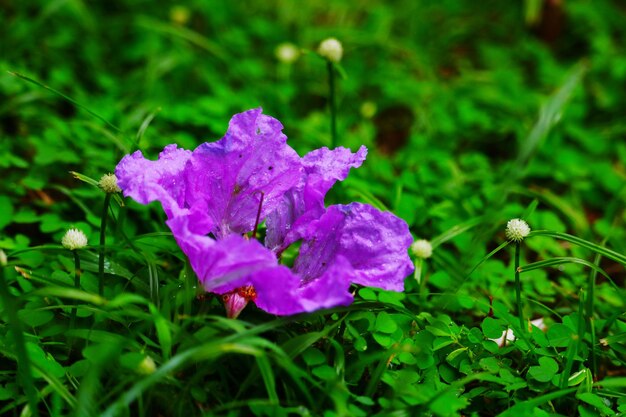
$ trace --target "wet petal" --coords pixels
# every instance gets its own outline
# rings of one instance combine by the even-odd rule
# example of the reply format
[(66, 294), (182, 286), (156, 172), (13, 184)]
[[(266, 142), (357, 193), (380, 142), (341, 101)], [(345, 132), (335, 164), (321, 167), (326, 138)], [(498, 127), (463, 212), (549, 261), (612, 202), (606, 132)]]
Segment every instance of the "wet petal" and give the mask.
[(122, 189), (125, 196), (131, 197), (144, 205), (156, 200), (161, 202), (166, 213), (170, 218), (175, 210), (176, 211), (184, 206), (185, 188), (182, 175), (185, 165), (191, 154), (189, 150), (180, 149), (175, 145), (167, 145), (160, 154), (157, 161), (145, 159), (140, 151), (125, 156), (116, 167), (115, 174), (118, 179), (118, 186)]
[(358, 168), (366, 158), (367, 148), (363, 146), (354, 154), (350, 149), (341, 147), (331, 150), (323, 148), (310, 152), (302, 158), (305, 174), (304, 181), (299, 183), (284, 196), (280, 205), (267, 218), (266, 224), (267, 228), (266, 245), (275, 252), (279, 252), (301, 237), (300, 228), (324, 214), (324, 203), (325, 195), (336, 182), (344, 180), (347, 176), (351, 168)]
[(357, 273), (353, 282), (368, 286), (372, 286), (388, 290), (402, 291), (404, 287), (404, 278), (410, 274), (414, 268), (407, 251), (413, 240), (406, 222), (390, 212), (384, 212), (366, 204), (352, 203), (348, 205), (330, 206), (329, 211), (333, 209), (339, 211), (345, 215), (345, 220), (340, 235), (339, 254), (346, 257)]
[(413, 264), (408, 255), (408, 249), (413, 241), (406, 222), (391, 213), (378, 210), (371, 206), (359, 203), (352, 203), (348, 205), (338, 205), (330, 206), (324, 215), (299, 230), (303, 241), (299, 255), (294, 265), (294, 270), (303, 277), (305, 281), (314, 279), (326, 271), (324, 269), (337, 262), (337, 257), (345, 257), (355, 272), (351, 282), (396, 291), (403, 291), (404, 278), (412, 272)]
[(324, 208), (324, 199), (326, 194), (337, 181), (343, 181), (347, 176), (351, 168), (358, 168), (366, 158), (367, 150), (366, 146), (362, 146), (356, 153), (352, 153), (350, 149), (341, 147), (330, 150), (325, 147), (310, 152), (303, 157), (303, 164), (305, 168), (306, 178), (306, 184), (304, 188), (304, 199), (307, 210), (319, 210)]
[(284, 194), (301, 180), (302, 170), (300, 159), (295, 151), (286, 144), (286, 137), (282, 132), (282, 125), (275, 119), (261, 114), (261, 109), (255, 109), (234, 116), (230, 123), (227, 134), (219, 141), (200, 145), (193, 153), (185, 170), (186, 198), (191, 205), (200, 199), (205, 202), (209, 215), (217, 226), (216, 235), (221, 237), (231, 233), (246, 233), (253, 229), (259, 207), (262, 199), (261, 220), (281, 203)]

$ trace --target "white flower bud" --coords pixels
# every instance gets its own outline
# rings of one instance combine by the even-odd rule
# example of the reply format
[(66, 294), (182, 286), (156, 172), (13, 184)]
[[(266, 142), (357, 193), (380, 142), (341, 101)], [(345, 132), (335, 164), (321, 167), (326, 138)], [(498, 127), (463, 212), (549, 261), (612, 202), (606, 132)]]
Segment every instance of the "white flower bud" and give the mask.
[(279, 61), (287, 64), (291, 64), (296, 61), (299, 57), (300, 51), (294, 44), (290, 43), (282, 43), (276, 47), (275, 52), (276, 57)]
[(424, 259), (428, 258), (432, 256), (433, 249), (431, 243), (427, 240), (423, 239), (419, 239), (414, 242), (411, 246), (411, 250), (416, 257)]
[(524, 220), (518, 219), (513, 219), (508, 221), (505, 232), (507, 239), (517, 242), (521, 242), (524, 238), (528, 236), (531, 230), (528, 224)]
[(67, 231), (63, 237), (61, 242), (63, 246), (67, 249), (72, 250), (79, 249), (84, 247), (88, 245), (88, 240), (85, 234), (80, 230), (72, 228)]
[(155, 372), (157, 368), (155, 363), (153, 359), (149, 356), (146, 356), (139, 364), (137, 368), (137, 372), (143, 375), (149, 375)]
[(101, 178), (98, 184), (101, 189), (106, 193), (114, 193), (121, 192), (121, 190), (117, 184), (117, 177), (113, 174), (104, 174)]
[(318, 50), (319, 55), (328, 60), (334, 63), (340, 62), (343, 54), (343, 50), (342, 45), (337, 39), (333, 38), (328, 38), (320, 43)]

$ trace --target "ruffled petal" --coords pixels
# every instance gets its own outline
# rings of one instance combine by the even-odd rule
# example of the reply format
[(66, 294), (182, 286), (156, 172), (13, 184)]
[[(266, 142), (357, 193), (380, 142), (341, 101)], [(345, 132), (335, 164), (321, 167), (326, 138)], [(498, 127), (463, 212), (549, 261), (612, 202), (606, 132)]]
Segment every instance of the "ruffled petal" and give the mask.
[(404, 286), (404, 278), (412, 272), (413, 264), (408, 255), (408, 249), (413, 241), (406, 222), (391, 213), (378, 210), (371, 206), (359, 203), (352, 203), (348, 205), (331, 205), (320, 218), (300, 228), (299, 233), (303, 240), (299, 255), (294, 264), (294, 271), (301, 275), (305, 281), (311, 281), (325, 272), (326, 268), (336, 263), (338, 258), (343, 257), (347, 260), (354, 271), (351, 282), (396, 291), (402, 291)]
[(216, 225), (215, 235), (221, 237), (233, 233), (247, 233), (253, 229), (260, 205), (262, 219), (277, 208), (285, 193), (301, 181), (302, 169), (300, 159), (296, 152), (286, 144), (286, 137), (282, 132), (282, 125), (275, 119), (261, 114), (261, 109), (255, 109), (233, 116), (227, 134), (219, 141), (200, 145), (193, 153), (185, 171), (186, 199), (191, 205), (200, 199), (205, 202), (209, 215)]
[(115, 174), (118, 180), (118, 186), (122, 189), (125, 196), (131, 197), (144, 205), (156, 200), (161, 202), (168, 217), (172, 217), (173, 213), (184, 207), (185, 187), (182, 175), (185, 165), (191, 154), (189, 150), (180, 149), (175, 145), (167, 145), (160, 154), (158, 161), (146, 160), (140, 150), (125, 156), (116, 167)]
[(346, 257), (357, 273), (353, 282), (363, 285), (376, 287), (394, 291), (402, 291), (404, 287), (404, 279), (413, 271), (414, 267), (408, 254), (408, 250), (413, 240), (406, 222), (390, 212), (383, 212), (369, 205), (358, 203), (353, 203), (346, 205), (329, 206), (328, 212), (338, 211), (344, 214), (345, 218), (342, 229), (340, 233), (339, 254)]
[(280, 252), (295, 241), (301, 238), (301, 232), (300, 228), (324, 214), (324, 203), (325, 195), (336, 182), (344, 180), (347, 176), (351, 168), (358, 168), (365, 159), (367, 154), (367, 148), (362, 146), (356, 153), (352, 153), (350, 149), (339, 147), (332, 150), (323, 148), (310, 152), (302, 158), (305, 173), (304, 182), (300, 182), (284, 196), (280, 205), (266, 219), (267, 232), (265, 245), (276, 252)]
[(347, 176), (351, 168), (359, 168), (367, 156), (367, 148), (363, 145), (356, 153), (352, 153), (350, 149), (341, 147), (330, 150), (325, 147), (310, 152), (303, 157), (303, 164), (305, 168), (306, 178), (306, 184), (304, 188), (304, 199), (306, 206), (306, 210), (320, 210), (319, 215), (324, 208), (324, 199), (326, 194), (337, 181), (343, 181)]

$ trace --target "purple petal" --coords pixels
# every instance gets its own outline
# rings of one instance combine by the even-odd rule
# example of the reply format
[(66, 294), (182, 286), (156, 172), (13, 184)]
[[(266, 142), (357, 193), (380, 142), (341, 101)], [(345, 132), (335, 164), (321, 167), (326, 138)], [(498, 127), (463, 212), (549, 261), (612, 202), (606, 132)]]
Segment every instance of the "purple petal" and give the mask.
[(282, 315), (288, 315), (300, 313), (305, 311), (302, 301), (298, 295), (299, 287), (301, 282), (299, 278), (295, 275), (286, 266), (277, 266), (277, 267), (260, 271), (253, 276), (252, 280), (257, 296), (254, 301), (257, 306), (271, 314)]
[(335, 262), (318, 277), (301, 287), (299, 293), (300, 299), (305, 311), (310, 312), (320, 309), (341, 306), (345, 306), (351, 304), (353, 300), (353, 296), (349, 291), (350, 283), (355, 279), (355, 272), (348, 260), (341, 256), (335, 258)]
[(281, 315), (290, 315), (322, 309), (348, 305), (353, 301), (353, 297), (349, 290), (351, 273), (352, 269), (348, 261), (343, 258), (339, 258), (336, 263), (327, 269), (322, 275), (307, 283), (302, 283), (301, 279), (286, 267), (282, 266), (257, 273), (252, 279), (257, 295), (255, 302), (258, 307), (272, 314)]
[(268, 216), (266, 223), (267, 228), (266, 245), (275, 252), (279, 252), (301, 237), (298, 231), (301, 226), (305, 225), (321, 216), (324, 212), (324, 203), (325, 195), (336, 182), (344, 180), (347, 176), (350, 169), (359, 167), (365, 159), (368, 150), (363, 146), (354, 154), (349, 149), (341, 147), (331, 150), (324, 148), (312, 151), (303, 157), (302, 161), (306, 175), (304, 184), (299, 182), (294, 188), (284, 195), (282, 202), (275, 211)]
[(294, 272), (301, 276), (305, 283), (312, 281), (322, 275), (330, 266), (334, 264), (338, 255), (340, 248), (340, 235), (345, 219), (345, 215), (341, 212), (337, 210), (330, 210), (317, 220), (313, 221), (302, 227), (301, 232), (304, 237), (300, 248), (299, 255), (295, 260), (293, 268)]
[(352, 153), (350, 149), (340, 147), (330, 150), (325, 147), (310, 152), (303, 157), (303, 164), (305, 168), (306, 178), (306, 184), (304, 188), (304, 199), (307, 210), (323, 210), (324, 206), (324, 198), (326, 194), (337, 181), (343, 181), (347, 176), (351, 168), (358, 168), (366, 158), (367, 150), (366, 146), (361, 146), (357, 153)]
[(194, 151), (185, 170), (185, 179), (187, 184), (186, 199), (191, 205), (200, 199), (205, 202), (209, 215), (217, 226), (216, 236), (224, 236), (230, 233), (245, 233), (251, 231), (254, 227), (258, 210), (262, 199), (261, 220), (275, 209), (281, 202), (284, 194), (301, 180), (302, 170), (300, 159), (295, 151), (286, 144), (286, 137), (282, 132), (282, 125), (275, 119), (261, 114), (261, 109), (255, 109), (234, 116), (230, 122), (228, 131), (222, 139), (216, 142), (203, 144)]
[(284, 194), (282, 203), (271, 213), (266, 218), (266, 227), (265, 246), (277, 253), (284, 249), (290, 244), (297, 239), (296, 235), (290, 236), (290, 239), (287, 238), (296, 225), (296, 221), (301, 218), (305, 210), (302, 190), (304, 183), (300, 186), (296, 186)]
[(382, 212), (369, 205), (358, 203), (330, 206), (324, 215), (299, 230), (303, 241), (300, 250), (300, 254), (294, 265), (294, 271), (301, 275), (306, 282), (311, 281), (322, 274), (341, 257), (345, 257), (354, 271), (351, 282), (396, 291), (403, 291), (404, 278), (412, 272), (413, 264), (408, 255), (408, 249), (412, 242), (407, 223), (390, 212)]
[(329, 207), (328, 211), (338, 210), (346, 216), (340, 235), (340, 245), (339, 254), (345, 256), (356, 271), (356, 277), (353, 282), (364, 285), (395, 291), (402, 291), (404, 287), (404, 279), (413, 271), (414, 267), (408, 254), (408, 249), (413, 240), (406, 222), (390, 212), (383, 212), (365, 204), (357, 203)]
[(185, 186), (182, 180), (182, 175), (185, 165), (191, 154), (189, 150), (178, 149), (176, 145), (167, 145), (160, 154), (158, 161), (146, 160), (140, 151), (125, 156), (116, 167), (115, 173), (118, 180), (118, 184), (123, 191), (125, 196), (131, 197), (140, 203), (147, 204), (156, 200), (161, 202), (168, 217), (172, 216), (173, 212), (184, 206)]
[(193, 223), (193, 215), (171, 218), (167, 223), (182, 250), (188, 257), (192, 267), (206, 290), (220, 294), (224, 294), (237, 288), (251, 284), (250, 277), (257, 271), (274, 267), (278, 264), (275, 255), (256, 240), (249, 240), (237, 235), (231, 235), (217, 241), (208, 236), (193, 233), (192, 229), (198, 226)]

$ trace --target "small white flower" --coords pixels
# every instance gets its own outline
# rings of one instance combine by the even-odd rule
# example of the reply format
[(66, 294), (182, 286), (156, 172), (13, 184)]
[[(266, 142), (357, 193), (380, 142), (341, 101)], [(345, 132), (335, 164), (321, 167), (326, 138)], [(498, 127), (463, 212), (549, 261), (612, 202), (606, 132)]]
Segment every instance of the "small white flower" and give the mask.
[(275, 55), (278, 60), (282, 62), (287, 64), (291, 64), (297, 60), (300, 54), (300, 50), (292, 43), (282, 43), (276, 47), (275, 51)]
[(318, 50), (319, 55), (334, 63), (340, 62), (343, 54), (343, 50), (342, 45), (337, 39), (333, 38), (328, 38), (320, 43)]
[(505, 232), (507, 239), (517, 242), (521, 242), (524, 238), (528, 236), (531, 230), (528, 224), (524, 220), (518, 219), (513, 219), (508, 221)]
[(70, 250), (73, 250), (85, 247), (88, 243), (88, 240), (85, 234), (79, 229), (72, 228), (67, 231), (63, 237), (61, 242), (64, 247)]
[(101, 178), (98, 184), (101, 189), (106, 193), (114, 193), (121, 192), (120, 188), (117, 184), (117, 177), (113, 174), (104, 174)]
[(2, 250), (0, 248), (0, 267), (6, 266), (8, 261), (6, 253)]
[(427, 240), (423, 239), (419, 239), (414, 242), (411, 246), (411, 250), (416, 257), (424, 259), (428, 258), (432, 256), (433, 249), (431, 243)]

